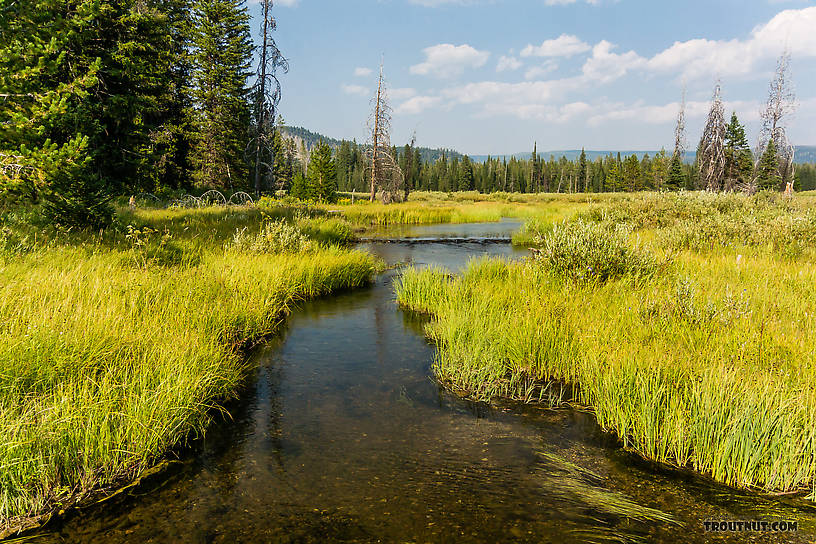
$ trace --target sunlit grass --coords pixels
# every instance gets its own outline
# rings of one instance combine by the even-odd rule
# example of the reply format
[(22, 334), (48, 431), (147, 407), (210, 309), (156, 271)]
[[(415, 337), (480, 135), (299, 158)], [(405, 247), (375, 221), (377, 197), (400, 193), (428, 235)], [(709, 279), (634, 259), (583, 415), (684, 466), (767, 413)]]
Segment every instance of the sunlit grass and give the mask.
[[(117, 233), (51, 236), (49, 244), (7, 249), (0, 261), (0, 529), (82, 499), (90, 492), (133, 478), (179, 444), (203, 433), (216, 405), (234, 396), (249, 373), (244, 349), (276, 330), (297, 301), (368, 283), (380, 264), (369, 254), (321, 245), (317, 240), (281, 254), (233, 243), (237, 228), (259, 232), (261, 215), (257, 209), (228, 209), (136, 211), (119, 217), (140, 226)], [(301, 219), (326, 239), (337, 225), (311, 225)]]
[[(572, 402), (592, 409), (601, 427), (617, 435), (625, 447), (651, 460), (695, 469), (727, 484), (784, 493), (813, 487), (816, 468), (816, 324), (816, 270), (811, 266), (816, 250), (807, 242), (794, 259), (772, 245), (720, 245), (670, 252), (673, 264), (644, 282), (628, 273), (602, 281), (585, 282), (570, 271), (541, 259), (517, 262), (489, 259), (473, 262), (459, 278), (437, 269), (408, 269), (397, 287), (398, 302), (407, 308), (435, 316), (426, 332), (441, 347), (433, 369), (439, 379), (461, 393), (482, 400), (503, 396), (537, 401), (538, 385), (550, 382), (574, 384)], [(660, 256), (665, 239), (660, 228), (642, 232)], [(668, 230), (674, 223), (670, 217), (662, 217)], [(551, 232), (546, 224), (541, 233)]]

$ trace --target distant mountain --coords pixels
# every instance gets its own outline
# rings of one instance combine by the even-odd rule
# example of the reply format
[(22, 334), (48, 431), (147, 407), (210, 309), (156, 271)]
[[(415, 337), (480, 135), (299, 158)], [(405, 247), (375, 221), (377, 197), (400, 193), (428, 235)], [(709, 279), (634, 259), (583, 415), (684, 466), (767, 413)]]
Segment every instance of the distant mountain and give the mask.
[[(309, 152), (320, 140), (326, 143), (331, 147), (336, 148), (342, 144), (343, 140), (339, 140), (335, 138), (328, 137), (301, 127), (284, 126), (283, 131), (286, 137), (295, 140), (298, 150), (303, 142), (303, 144)], [(440, 148), (436, 149), (422, 147), (418, 147), (423, 163), (434, 162), (440, 158), (443, 154), (449, 158), (456, 157), (462, 159), (463, 155), (453, 150)], [(405, 144), (396, 146), (401, 150)]]
[[(328, 137), (301, 127), (284, 126), (283, 130), (287, 137), (294, 139), (299, 149), (302, 141), (307, 150), (311, 150), (320, 140), (335, 148), (341, 146), (342, 140)], [(620, 153), (622, 158), (633, 154), (641, 158), (648, 153), (651, 158), (657, 154), (658, 150), (613, 150), (609, 151), (593, 150), (585, 150), (588, 161), (593, 161), (597, 158), (603, 158), (610, 154), (614, 156)], [(455, 157), (461, 159), (465, 155), (452, 149), (419, 147), (423, 162), (436, 162), (443, 154), (450, 159)], [(549, 160), (551, 156), (558, 160), (563, 156), (572, 162), (580, 157), (581, 149), (566, 150), (538, 151), (538, 156), (544, 160)], [(795, 163), (816, 163), (816, 146), (796, 146)], [(515, 158), (519, 160), (530, 160), (532, 152), (523, 152), (510, 155), (495, 154), (489, 157), (496, 158)], [(485, 162), (489, 155), (470, 155), (470, 159), (475, 162)], [(687, 163), (693, 162), (696, 156), (695, 151), (687, 151), (684, 158)], [(404, 144), (396, 147), (402, 148)]]

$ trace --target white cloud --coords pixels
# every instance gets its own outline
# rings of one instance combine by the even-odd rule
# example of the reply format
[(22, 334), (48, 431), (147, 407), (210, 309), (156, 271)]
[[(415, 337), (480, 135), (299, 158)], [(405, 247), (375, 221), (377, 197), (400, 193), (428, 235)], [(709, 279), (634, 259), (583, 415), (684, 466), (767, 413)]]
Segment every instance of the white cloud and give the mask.
[(357, 67), (354, 71), (354, 75), (358, 77), (364, 77), (368, 76), (372, 74), (372, 70), (370, 68), (362, 67)]
[(675, 43), (649, 60), (648, 68), (657, 71), (679, 72), (687, 79), (716, 76), (733, 75), (747, 75), (755, 72), (759, 62), (777, 57), (787, 47), (794, 57), (816, 57), (816, 6), (797, 10), (786, 10), (779, 13), (766, 23), (755, 27), (747, 40), (718, 40), (696, 39)]
[(523, 64), (522, 62), (513, 56), (507, 56), (503, 55), (498, 60), (496, 68), (496, 72), (513, 71), (518, 70)]
[(558, 68), (558, 64), (553, 61), (549, 61), (541, 65), (532, 67), (526, 71), (524, 75), (525, 79), (529, 80), (533, 80), (538, 79), (554, 71)]
[(435, 106), (440, 103), (442, 99), (440, 97), (426, 96), (414, 96), (401, 104), (395, 109), (395, 113), (398, 114), (413, 115), (418, 114), (431, 107)]
[(531, 44), (526, 46), (521, 52), (522, 57), (536, 56), (541, 57), (558, 57), (563, 56), (567, 57), (590, 50), (590, 45), (580, 40), (577, 36), (571, 35), (563, 34), (557, 38), (543, 41), (541, 45), (535, 46)]
[(426, 60), (422, 63), (410, 67), (410, 73), (420, 75), (432, 75), (442, 78), (457, 76), (462, 74), (466, 68), (479, 68), (486, 63), (490, 55), (488, 51), (480, 51), (466, 44), (458, 46), (446, 43), (433, 46), (424, 49)]
[(275, 5), (277, 6), (292, 7), (296, 6), (299, 2), (299, 0), (276, 0)]
[(586, 78), (606, 83), (619, 78), (626, 74), (629, 70), (639, 68), (646, 65), (647, 60), (639, 55), (635, 52), (631, 51), (621, 54), (613, 53), (612, 49), (616, 46), (605, 40), (603, 40), (593, 47), (591, 56), (583, 65), (582, 72)]
[(362, 96), (366, 96), (370, 94), (370, 90), (365, 87), (358, 85), (351, 85), (343, 84), (341, 87), (344, 93), (352, 95)]

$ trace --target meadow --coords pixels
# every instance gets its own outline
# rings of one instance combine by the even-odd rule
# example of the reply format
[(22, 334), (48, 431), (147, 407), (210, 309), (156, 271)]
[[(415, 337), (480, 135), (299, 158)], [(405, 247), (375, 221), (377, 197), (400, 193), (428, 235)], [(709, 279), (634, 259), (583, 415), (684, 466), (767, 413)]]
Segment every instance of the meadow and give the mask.
[(382, 266), (373, 256), (336, 245), (351, 236), (345, 222), (281, 205), (275, 211), (252, 208), (210, 208), (198, 210), (119, 210), (117, 227), (98, 233), (59, 232), (39, 227), (19, 214), (4, 214), (0, 232), (0, 531), (17, 529), (48, 519), (48, 515), (131, 481), (172, 452), (202, 434), (222, 403), (238, 395), (251, 370), (245, 351), (275, 331), (298, 301), (367, 284)]
[(557, 405), (564, 403), (593, 412), (601, 428), (616, 435), (625, 449), (652, 461), (695, 470), (726, 484), (776, 494), (813, 492), (816, 463), (816, 358), (814, 351), (816, 296), (816, 209), (811, 195), (787, 200), (778, 195), (649, 194), (618, 198), (582, 208), (568, 220), (555, 223), (533, 218), (514, 241), (536, 249), (532, 257), (515, 263), (497, 259), (476, 260), (458, 277), (436, 268), (407, 269), (396, 289), (399, 303), (405, 308), (434, 316), (425, 332), (440, 346), (433, 370), (438, 379), (459, 394), (485, 402), (500, 397)]
[(513, 242), (536, 250), (532, 258), (517, 262), (489, 259), (474, 261), (460, 277), (435, 268), (406, 270), (396, 290), (400, 305), (433, 316), (426, 332), (440, 347), (433, 369), (437, 378), (460, 395), (486, 401), (501, 397), (592, 410), (602, 428), (617, 435), (624, 447), (648, 459), (697, 470), (731, 485), (787, 494), (813, 488), (816, 460), (816, 411), (814, 338), (816, 196), (799, 194), (792, 202), (773, 195), (479, 195), (475, 193), (413, 193), (408, 202), (392, 206), (344, 199), (330, 206), (264, 198), (254, 206), (118, 209), (115, 226), (99, 232), (60, 231), (40, 225), (31, 211), (0, 212), (0, 534), (44, 521), (55, 512), (96, 498), (127, 484), (202, 434), (227, 400), (238, 396), (251, 373), (246, 351), (276, 330), (299, 301), (367, 284), (384, 266), (371, 255), (348, 248), (355, 238), (388, 225), (491, 221), (511, 216), (527, 220)]

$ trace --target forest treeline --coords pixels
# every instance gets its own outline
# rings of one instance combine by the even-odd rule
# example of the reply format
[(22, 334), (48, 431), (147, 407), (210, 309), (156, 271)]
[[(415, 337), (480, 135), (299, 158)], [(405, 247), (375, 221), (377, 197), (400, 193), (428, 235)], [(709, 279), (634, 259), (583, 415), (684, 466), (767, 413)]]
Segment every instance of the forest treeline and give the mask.
[[(541, 157), (534, 150), (531, 159), (489, 157), (481, 162), (472, 161), (469, 156), (443, 155), (435, 161), (424, 161), (417, 149), (407, 145), (392, 150), (405, 176), (405, 184), (408, 191), (441, 191), (445, 192), (474, 190), (484, 193), (501, 191), (526, 193), (547, 192), (630, 192), (648, 190), (690, 190), (705, 189), (698, 163), (680, 164), (671, 176), (672, 156), (663, 150), (651, 156), (646, 154), (641, 158), (634, 154), (626, 156), (616, 153), (590, 161), (583, 152), (577, 161), (555, 156)], [(366, 146), (350, 141), (341, 141), (332, 152), (339, 191), (368, 192), (370, 169), (367, 163)], [(317, 193), (308, 184), (308, 151), (292, 141), (284, 142), (286, 167), (280, 168), (286, 178), (280, 180), (282, 190), (291, 188), (295, 196), (307, 199)], [(729, 164), (735, 175), (746, 178), (754, 174), (753, 154), (745, 143), (729, 152)], [(816, 164), (801, 164), (796, 167), (794, 190), (816, 190)], [(781, 180), (766, 180), (765, 189), (784, 189)]]
[(267, 8), (262, 26), (263, 43), (253, 44), (245, 0), (30, 0), (0, 5), (0, 203), (5, 207), (26, 202), (41, 203), (44, 215), (65, 226), (104, 226), (113, 217), (109, 201), (116, 195), (162, 190), (217, 189), (232, 191), (258, 186), (262, 190), (271, 189), (272, 167), (271, 152), (276, 103), (281, 98), (274, 70), (287, 66), (270, 36), (275, 24)]
[[(753, 156), (735, 114), (727, 126), (720, 107), (708, 122), (695, 165), (682, 164), (680, 138), (672, 151), (641, 158), (615, 155), (588, 160), (584, 153), (573, 162), (564, 157), (492, 158), (476, 162), (455, 152), (417, 147), (392, 148), (386, 131), (372, 138), (379, 148), (344, 141), (333, 148), (324, 143), (306, 151), (287, 138), (276, 107), (282, 92), (275, 72), (289, 67), (271, 36), (276, 27), (271, 0), (261, 0), (262, 20), (259, 43), (253, 43), (246, 0), (30, 0), (0, 4), (0, 208), (32, 204), (51, 222), (67, 227), (103, 227), (112, 220), (111, 198), (143, 192), (252, 191), (258, 194), (285, 190), (300, 198), (332, 200), (338, 189), (376, 192), (398, 200), (413, 190), (540, 192), (591, 192), (694, 189), (733, 190), (784, 189), (790, 183), (801, 189), (816, 188), (813, 166), (791, 168), (793, 153), (784, 135), (785, 93), (769, 103), (759, 156)], [(381, 72), (379, 93), (385, 98)], [(391, 120), (386, 114), (379, 130)]]

